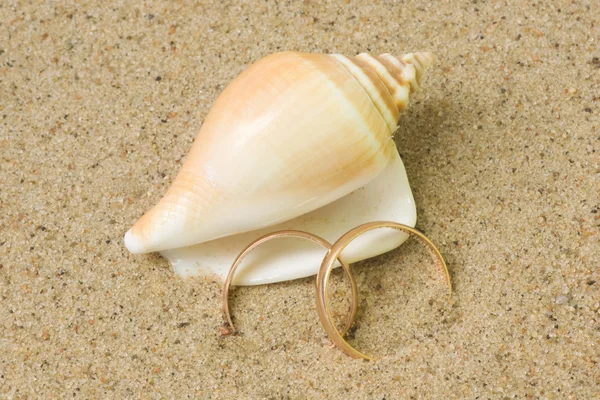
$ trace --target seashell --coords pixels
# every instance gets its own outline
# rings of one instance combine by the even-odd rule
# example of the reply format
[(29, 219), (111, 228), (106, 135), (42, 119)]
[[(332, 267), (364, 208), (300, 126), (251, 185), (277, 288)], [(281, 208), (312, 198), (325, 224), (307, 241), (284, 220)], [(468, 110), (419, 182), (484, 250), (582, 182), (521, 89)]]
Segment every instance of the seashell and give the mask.
[[(280, 224), (190, 246), (161, 251), (161, 254), (169, 260), (177, 274), (185, 277), (189, 276), (213, 274), (225, 278), (235, 258), (249, 243), (262, 236), (272, 232), (283, 230), (298, 230), (312, 233), (333, 243), (349, 230), (364, 223), (376, 221), (395, 221), (414, 227), (416, 220), (416, 208), (405, 170), (397, 151), (394, 151), (393, 159), (383, 172), (365, 186), (323, 207)], [(317, 274), (326, 251), (321, 247), (309, 242), (295, 239), (280, 239), (267, 242), (256, 248), (245, 257), (233, 281), (235, 285), (255, 285), (295, 279)], [(352, 263), (384, 253), (397, 247), (407, 239), (408, 235), (395, 230), (380, 229), (365, 233), (348, 245), (342, 254), (345, 262)]]
[[(258, 61), (237, 77), (218, 98), (206, 119), (181, 170), (161, 201), (138, 220), (125, 236), (125, 244), (131, 253), (161, 252), (171, 260), (176, 271), (183, 275), (213, 273), (224, 276), (235, 257), (249, 241), (270, 231), (284, 228), (306, 230), (333, 242), (345, 231), (368, 218), (392, 220), (412, 226), (416, 223), (415, 206), (403, 166), (392, 138), (401, 112), (406, 108), (410, 97), (419, 87), (423, 72), (434, 62), (431, 53), (412, 53), (401, 56), (360, 54), (354, 58), (332, 55), (283, 52), (268, 56)], [(303, 247), (304, 243), (293, 243), (285, 258), (257, 249), (247, 262), (260, 261), (265, 268), (240, 269), (234, 284), (257, 284), (297, 278), (317, 273), (323, 254), (314, 259), (316, 249)], [(407, 235), (377, 230), (351, 246), (342, 255), (349, 262), (361, 260), (387, 251), (399, 245)]]

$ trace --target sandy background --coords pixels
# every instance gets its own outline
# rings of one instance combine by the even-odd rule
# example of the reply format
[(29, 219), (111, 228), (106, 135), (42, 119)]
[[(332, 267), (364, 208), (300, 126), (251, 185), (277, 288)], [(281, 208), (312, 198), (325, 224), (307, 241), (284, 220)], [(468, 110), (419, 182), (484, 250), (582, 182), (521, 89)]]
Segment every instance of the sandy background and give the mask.
[[(476, 0), (465, 2), (279, 1), (151, 2), (59, 2), (43, 5), (39, 2), (2, 1), (0, 9), (0, 398), (291, 398), (358, 398), (587, 399), (600, 398), (600, 257), (598, 253), (600, 214), (600, 7), (598, 1), (514, 2)], [(158, 256), (130, 256), (121, 239), (132, 223), (164, 194), (217, 95), (247, 65), (265, 55), (284, 49), (331, 53), (434, 51), (440, 60), (424, 81), (424, 90), (402, 118), (396, 139), (418, 203), (419, 224), (446, 255), (457, 292), (448, 300), (442, 282), (418, 245), (410, 242), (393, 252), (355, 266), (362, 294), (353, 344), (385, 359), (372, 363), (353, 360), (330, 346), (314, 312), (314, 279), (235, 290), (233, 311), (243, 336), (221, 337), (220, 284), (209, 279), (182, 280), (173, 275), (167, 262)], [(337, 275), (336, 299), (345, 296), (342, 275)]]

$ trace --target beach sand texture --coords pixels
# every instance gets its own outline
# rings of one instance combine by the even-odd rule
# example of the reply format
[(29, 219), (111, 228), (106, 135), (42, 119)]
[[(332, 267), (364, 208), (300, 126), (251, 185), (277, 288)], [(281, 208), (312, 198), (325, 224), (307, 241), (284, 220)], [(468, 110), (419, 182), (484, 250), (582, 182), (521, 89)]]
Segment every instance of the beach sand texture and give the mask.
[[(596, 1), (518, 2), (494, 1), (272, 1), (72, 2), (3, 1), (0, 13), (0, 399), (85, 398), (272, 399), (600, 399), (600, 3)], [(268, 54), (285, 50), (346, 54), (433, 51), (439, 60), (423, 81), (423, 89), (403, 115), (394, 139), (403, 158), (418, 208), (418, 226), (438, 245), (448, 262), (456, 292), (448, 298), (441, 276), (414, 239), (385, 255), (354, 265), (360, 291), (360, 309), (350, 343), (382, 359), (373, 363), (351, 359), (330, 345), (316, 315), (314, 278), (263, 286), (238, 288), (231, 294), (232, 310), (241, 336), (223, 336), (219, 281), (210, 278), (180, 279), (159, 255), (129, 255), (122, 236), (139, 217), (160, 199), (176, 174), (213, 102), (228, 83), (251, 63)], [(337, 271), (332, 289), (338, 317), (343, 314), (347, 289), (343, 275)]]

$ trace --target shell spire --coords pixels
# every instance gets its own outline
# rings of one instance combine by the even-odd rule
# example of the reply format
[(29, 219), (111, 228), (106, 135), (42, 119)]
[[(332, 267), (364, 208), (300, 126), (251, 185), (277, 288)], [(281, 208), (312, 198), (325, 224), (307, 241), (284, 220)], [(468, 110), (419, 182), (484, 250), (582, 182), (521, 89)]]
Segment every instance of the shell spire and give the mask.
[(422, 78), (426, 70), (432, 66), (435, 60), (434, 54), (427, 52), (410, 53), (396, 57), (387, 53), (376, 56), (366, 53), (362, 53), (353, 58), (337, 54), (331, 55), (345, 67), (364, 88), (393, 133), (396, 129), (400, 113), (406, 109), (411, 94), (419, 90)]
[(412, 53), (397, 57), (387, 54), (376, 56), (361, 54), (352, 59), (344, 56), (293, 52), (282, 52), (265, 57), (248, 68), (229, 84), (217, 99), (200, 130), (185, 162), (171, 186), (160, 202), (138, 220), (125, 236), (125, 244), (131, 253), (153, 252), (187, 246), (279, 224), (327, 205), (368, 184), (387, 168), (397, 152), (392, 136), (397, 127), (400, 112), (406, 108), (411, 94), (419, 88), (423, 72), (434, 62), (431, 53)]

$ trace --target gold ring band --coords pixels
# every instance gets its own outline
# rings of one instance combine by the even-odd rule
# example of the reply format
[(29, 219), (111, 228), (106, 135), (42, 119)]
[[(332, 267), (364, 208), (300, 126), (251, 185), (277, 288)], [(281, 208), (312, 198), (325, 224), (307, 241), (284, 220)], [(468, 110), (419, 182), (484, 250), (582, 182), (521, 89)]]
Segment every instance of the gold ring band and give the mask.
[(328, 284), (330, 275), (336, 259), (338, 259), (342, 251), (355, 239), (362, 234), (373, 229), (384, 228), (392, 228), (416, 236), (421, 243), (425, 244), (432, 256), (436, 265), (444, 271), (446, 280), (451, 294), (452, 288), (449, 271), (445, 262), (441, 254), (437, 248), (423, 233), (416, 229), (409, 226), (393, 222), (380, 221), (363, 224), (349, 231), (335, 242), (323, 260), (317, 276), (317, 288), (316, 292), (317, 302), (317, 309), (320, 321), (332, 342), (343, 351), (347, 354), (355, 358), (362, 358), (370, 360), (374, 360), (374, 358), (360, 352), (350, 345), (339, 333), (335, 327), (331, 317), (328, 299)]
[[(223, 285), (222, 296), (223, 311), (232, 331), (236, 331), (230, 315), (229, 304), (229, 290), (234, 275), (237, 268), (245, 256), (256, 247), (272, 239), (283, 237), (292, 237), (305, 239), (318, 244), (330, 251), (332, 247), (330, 243), (318, 236), (303, 231), (287, 230), (270, 233), (257, 239), (248, 245), (237, 257), (231, 267)], [(358, 292), (355, 278), (348, 264), (343, 261), (340, 257), (335, 257), (332, 262), (332, 269), (336, 259), (340, 262), (348, 275), (350, 280), (352, 301), (351, 302), (351, 309), (345, 326), (341, 333), (340, 333), (332, 322), (331, 327), (338, 336), (342, 336), (349, 330), (353, 323), (357, 312), (358, 296)]]

